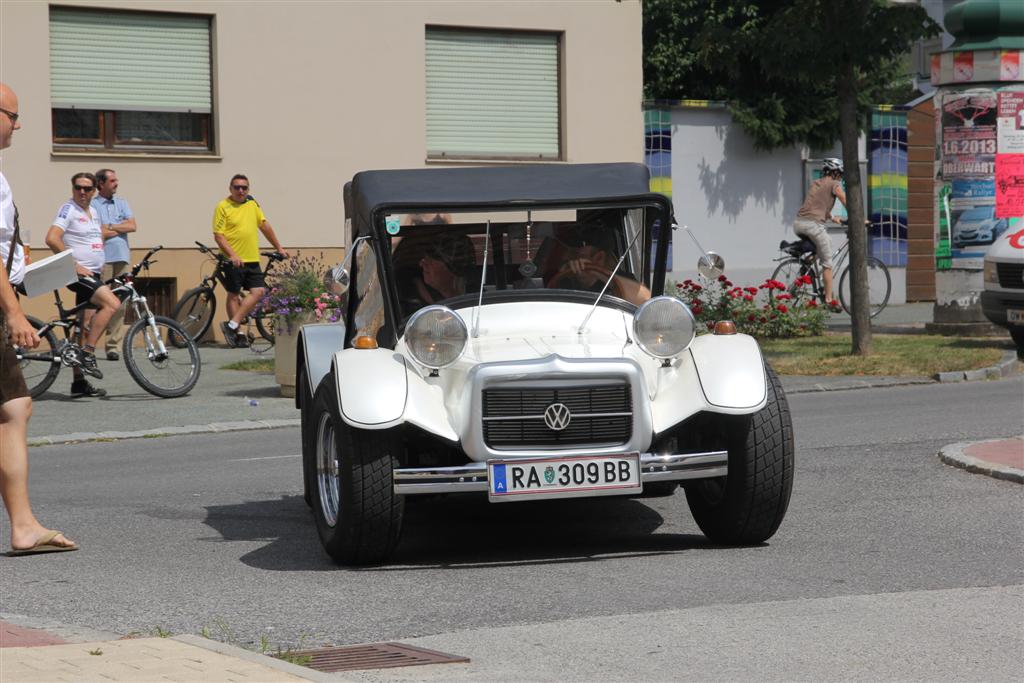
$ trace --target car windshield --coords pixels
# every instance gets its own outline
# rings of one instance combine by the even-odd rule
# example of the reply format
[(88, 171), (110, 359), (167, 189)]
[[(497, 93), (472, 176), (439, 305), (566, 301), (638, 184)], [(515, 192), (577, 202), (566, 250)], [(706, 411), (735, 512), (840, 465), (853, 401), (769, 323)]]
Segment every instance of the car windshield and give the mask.
[(580, 291), (597, 294), (608, 284), (606, 295), (638, 305), (650, 298), (649, 282), (645, 281), (645, 250), (644, 209), (581, 209), (492, 215), (433, 212), (387, 217), (387, 231), (391, 244), (392, 267), (404, 317), (427, 305), (439, 303), (464, 295), (479, 293), (486, 252), (485, 292), (538, 289)]
[(993, 217), (995, 208), (993, 207), (977, 207), (964, 212), (961, 216), (961, 220), (969, 220), (974, 221), (988, 219)]

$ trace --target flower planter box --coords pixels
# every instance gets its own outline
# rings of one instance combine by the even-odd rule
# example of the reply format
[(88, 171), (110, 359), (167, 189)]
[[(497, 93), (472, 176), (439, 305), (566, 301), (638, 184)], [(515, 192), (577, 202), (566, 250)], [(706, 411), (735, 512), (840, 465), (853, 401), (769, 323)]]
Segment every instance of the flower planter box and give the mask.
[(301, 326), (315, 321), (315, 317), (311, 312), (292, 320), (290, 327), (287, 321), (279, 316), (275, 322), (275, 378), (280, 387), (280, 394), (284, 397), (295, 397), (296, 344)]

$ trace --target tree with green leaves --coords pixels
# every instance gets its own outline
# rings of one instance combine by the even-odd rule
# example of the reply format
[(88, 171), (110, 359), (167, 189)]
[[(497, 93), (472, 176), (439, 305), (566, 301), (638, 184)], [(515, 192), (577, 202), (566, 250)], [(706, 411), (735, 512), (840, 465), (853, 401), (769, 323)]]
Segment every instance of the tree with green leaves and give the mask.
[[(885, 102), (895, 89), (903, 89), (902, 61), (914, 40), (938, 35), (939, 29), (919, 5), (881, 0), (644, 0), (644, 72), (646, 96), (651, 99), (709, 99), (726, 101), (731, 114), (762, 150), (800, 144), (825, 150), (839, 138), (842, 146), (850, 227), (865, 225), (863, 194), (857, 148), (858, 134), (868, 126), (871, 104)], [(866, 262), (867, 236), (864, 229), (850, 229), (850, 259), (852, 290), (853, 354), (869, 355), (872, 347)]]

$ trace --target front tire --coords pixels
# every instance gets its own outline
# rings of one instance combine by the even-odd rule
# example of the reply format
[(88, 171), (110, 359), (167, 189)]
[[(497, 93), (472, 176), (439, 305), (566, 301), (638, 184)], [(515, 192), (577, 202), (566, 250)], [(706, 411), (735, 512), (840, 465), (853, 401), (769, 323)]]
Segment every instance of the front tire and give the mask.
[[(867, 258), (867, 266), (869, 297), (869, 313), (872, 318), (878, 315), (886, 306), (891, 293), (891, 277), (887, 268), (883, 262), (876, 257), (871, 256)], [(850, 315), (852, 303), (852, 284), (851, 267), (846, 267), (843, 272), (839, 284), (839, 297), (843, 310)]]
[[(185, 293), (175, 306), (171, 316), (184, 330), (190, 339), (198, 343), (209, 330), (216, 310), (216, 297), (212, 288), (203, 286), (194, 288)], [(174, 339), (174, 344), (180, 348), (184, 348), (183, 340)]]
[(335, 377), (333, 371), (323, 379), (315, 394), (311, 424), (316, 467), (316, 488), (313, 492), (313, 508), (316, 525), (323, 547), (336, 563), (344, 565), (380, 564), (389, 557), (397, 545), (400, 534), (405, 500), (393, 492), (393, 469), (400, 463), (401, 441), (394, 430), (363, 430), (350, 427), (341, 418)]
[[(24, 349), (15, 345), (16, 356), (32, 400), (40, 397), (53, 383), (58, 375), (62, 365), (57, 339), (51, 329), (40, 335), (40, 345), (33, 349)], [(29, 322), (36, 331), (40, 330), (44, 326), (43, 322), (31, 316), (26, 316)]]
[(765, 407), (753, 415), (737, 416), (721, 416), (714, 423), (718, 428), (717, 441), (728, 450), (728, 473), (726, 477), (694, 482), (686, 486), (687, 500), (695, 521), (706, 536), (714, 542), (730, 545), (758, 544), (770, 538), (777, 530), (786, 512), (791, 495), (794, 472), (794, 443), (789, 408), (778, 377), (772, 369), (766, 366), (768, 400)]
[[(174, 320), (163, 316), (153, 316), (155, 331), (147, 318), (141, 318), (134, 323), (127, 333), (123, 342), (122, 350), (127, 369), (134, 380), (146, 391), (161, 398), (174, 398), (187, 394), (197, 383), (202, 368), (197, 345)], [(183, 348), (175, 348), (175, 339), (183, 344)]]

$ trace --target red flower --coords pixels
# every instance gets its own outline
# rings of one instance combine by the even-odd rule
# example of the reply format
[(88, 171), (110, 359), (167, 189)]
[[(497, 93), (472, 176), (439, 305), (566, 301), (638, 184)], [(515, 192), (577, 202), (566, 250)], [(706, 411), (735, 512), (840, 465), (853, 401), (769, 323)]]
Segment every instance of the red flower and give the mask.
[(779, 304), (776, 309), (781, 313), (787, 313), (789, 310), (787, 306), (783, 304)]
[(760, 318), (760, 322), (762, 323), (766, 323), (767, 322), (767, 318), (763, 316)]
[(806, 305), (810, 308), (817, 308), (817, 304), (816, 300), (812, 299), (810, 299), (807, 303)]
[(682, 290), (684, 287), (685, 286), (681, 283), (677, 283), (676, 285), (677, 289)]
[(709, 330), (713, 330), (714, 326), (714, 323), (710, 321), (709, 320), (706, 324), (707, 329)]
[(747, 318), (748, 321), (752, 322), (756, 320), (756, 316), (753, 314), (749, 314)]
[(702, 286), (695, 283), (691, 283), (691, 288), (696, 292), (703, 290)]
[(787, 293), (783, 293), (776, 296), (776, 299), (781, 300), (788, 300), (793, 299), (791, 295)]
[(727, 277), (723, 274), (718, 277), (718, 281), (723, 283), (727, 281)]
[(745, 290), (746, 291), (752, 295), (756, 295), (758, 291), (759, 290), (755, 287), (746, 287)]
[(747, 295), (746, 295), (743, 297), (745, 301), (750, 302), (754, 301), (753, 296)]
[(695, 315), (700, 315), (703, 311), (702, 307), (698, 305), (694, 305), (692, 311)]
[(732, 281), (726, 280), (725, 279), (724, 284), (727, 287), (732, 287), (733, 285)]
[(833, 311), (837, 311), (841, 310), (841, 306), (839, 302), (834, 299), (829, 302), (829, 306)]

